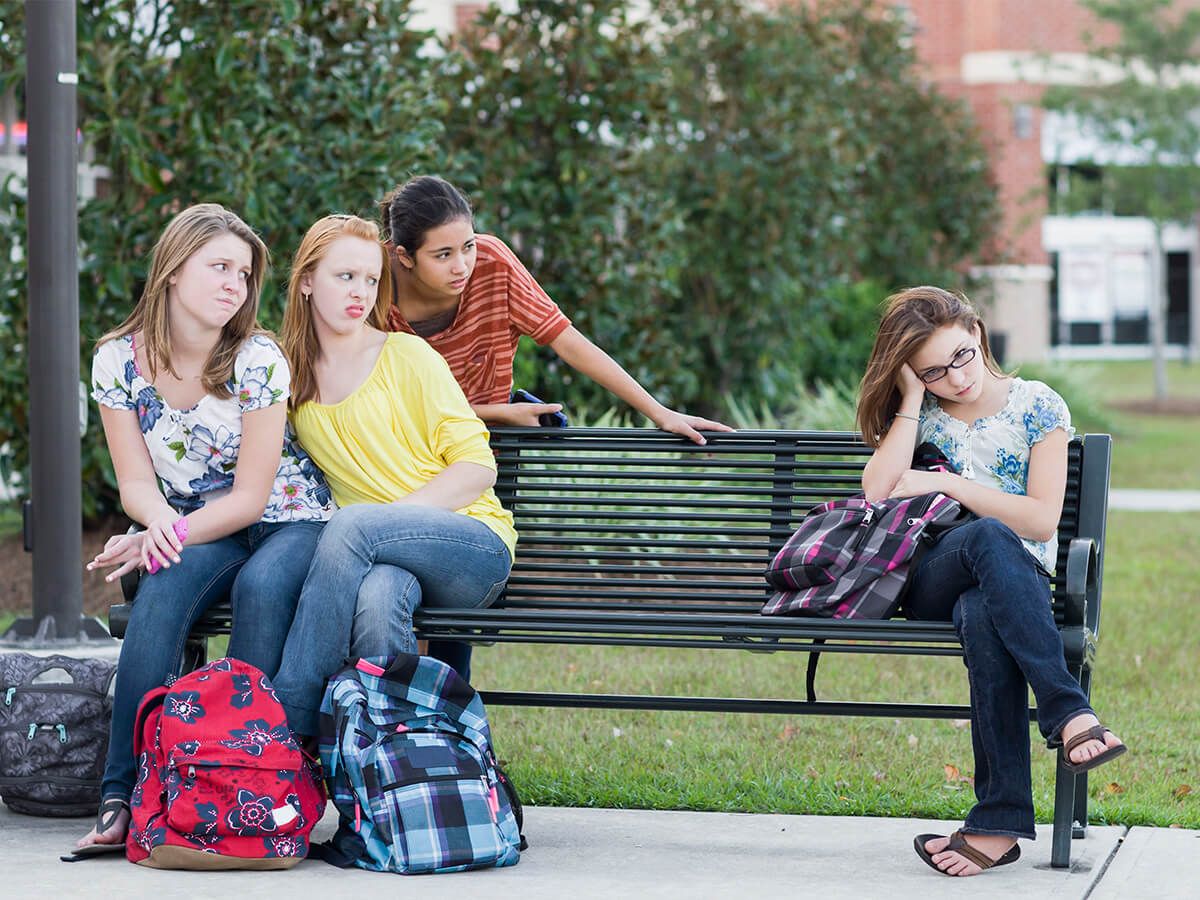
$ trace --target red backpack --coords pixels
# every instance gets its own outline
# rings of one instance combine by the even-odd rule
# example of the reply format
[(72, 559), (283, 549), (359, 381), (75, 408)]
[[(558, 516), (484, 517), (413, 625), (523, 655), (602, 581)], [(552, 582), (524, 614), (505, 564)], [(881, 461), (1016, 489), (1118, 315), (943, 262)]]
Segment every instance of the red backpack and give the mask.
[(276, 869), (293, 867), (308, 855), (310, 832), (323, 814), (326, 798), (323, 784), (293, 738), (271, 683), (260, 670), (242, 661), (218, 659), (166, 686), (149, 691), (140, 704), (134, 732), (134, 752), (139, 771), (130, 802), (132, 817), (125, 850), (129, 861), (155, 868), (206, 869)]

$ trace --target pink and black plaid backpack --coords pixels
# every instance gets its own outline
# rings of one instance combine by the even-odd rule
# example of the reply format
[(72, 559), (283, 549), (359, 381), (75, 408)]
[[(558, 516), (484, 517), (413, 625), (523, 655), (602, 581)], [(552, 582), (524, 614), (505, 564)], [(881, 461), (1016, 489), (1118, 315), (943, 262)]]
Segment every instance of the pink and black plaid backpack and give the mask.
[(761, 611), (767, 615), (805, 615), (832, 618), (891, 618), (899, 608), (909, 572), (920, 551), (938, 536), (970, 517), (957, 501), (939, 492), (915, 497), (885, 500), (874, 504), (861, 497), (829, 501), (810, 510), (795, 533), (776, 554), (765, 575), (768, 582), (775, 590)]
[(310, 832), (323, 813), (326, 797), (323, 784), (295, 741), (269, 679), (259, 669), (235, 659), (219, 659), (179, 679), (173, 685), (154, 689), (142, 699), (134, 729), (134, 751), (139, 771), (130, 802), (132, 818), (125, 851), (129, 861), (156, 868), (207, 869), (277, 869), (293, 867), (308, 855)]
[[(774, 591), (760, 612), (770, 615), (804, 615), (829, 618), (889, 619), (899, 610), (909, 573), (923, 551), (947, 531), (976, 517), (953, 499), (939, 492), (914, 497), (889, 499), (873, 504), (861, 496), (831, 501), (812, 507), (794, 533), (775, 556), (765, 574)], [(955, 467), (935, 444), (926, 441), (915, 449), (912, 467), (920, 470), (958, 473)]]

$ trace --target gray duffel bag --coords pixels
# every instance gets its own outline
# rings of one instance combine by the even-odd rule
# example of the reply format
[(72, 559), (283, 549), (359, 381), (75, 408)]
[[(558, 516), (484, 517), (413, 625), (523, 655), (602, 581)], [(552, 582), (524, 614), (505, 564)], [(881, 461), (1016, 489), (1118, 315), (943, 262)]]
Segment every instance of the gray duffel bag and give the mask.
[(19, 652), (0, 655), (0, 798), (14, 812), (42, 816), (94, 816), (99, 805), (101, 779), (107, 750), (111, 717), (110, 687), (116, 670), (115, 662), (99, 659), (80, 659), (57, 655), (41, 657)]

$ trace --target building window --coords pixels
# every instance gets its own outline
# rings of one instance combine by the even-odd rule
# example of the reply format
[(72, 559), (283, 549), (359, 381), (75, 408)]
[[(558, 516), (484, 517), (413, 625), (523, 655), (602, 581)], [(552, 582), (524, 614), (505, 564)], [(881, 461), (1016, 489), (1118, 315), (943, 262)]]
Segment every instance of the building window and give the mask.
[(1024, 140), (1032, 137), (1034, 129), (1034, 108), (1028, 104), (1019, 104), (1014, 107), (1013, 114), (1013, 130), (1015, 138)]

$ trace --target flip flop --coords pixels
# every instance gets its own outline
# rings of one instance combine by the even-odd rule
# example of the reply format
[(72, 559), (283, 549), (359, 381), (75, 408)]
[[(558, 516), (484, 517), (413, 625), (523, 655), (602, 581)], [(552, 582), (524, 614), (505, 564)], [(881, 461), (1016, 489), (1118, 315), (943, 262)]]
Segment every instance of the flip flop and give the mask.
[(1098, 755), (1079, 763), (1071, 763), (1069, 753), (1083, 743), (1093, 740), (1105, 743), (1103, 736), (1107, 733), (1116, 735), (1100, 723), (1073, 737), (1060, 748), (1060, 763), (1070, 772), (1074, 774), (1081, 774), (1112, 760), (1126, 752), (1127, 748), (1124, 742), (1114, 747), (1109, 747)]
[[(102, 801), (98, 810), (96, 822), (96, 828), (97, 834), (101, 834), (111, 828), (122, 811), (129, 811), (129, 803), (119, 798), (113, 797)], [(102, 855), (118, 852), (125, 852), (125, 840), (114, 843), (93, 843), (76, 849), (72, 854), (60, 856), (60, 860), (66, 862), (76, 862)]]
[[(959, 830), (950, 835), (949, 845), (939, 852), (954, 851), (983, 870), (1012, 863), (1020, 858), (1020, 846), (1015, 844), (999, 858), (994, 860), (968, 844), (962, 831)], [(914, 848), (916, 852), (925, 863), (941, 874), (953, 877), (957, 877), (939, 867), (933, 860), (933, 855), (926, 850), (925, 846), (928, 841), (944, 836), (933, 834), (920, 834), (914, 840)]]

